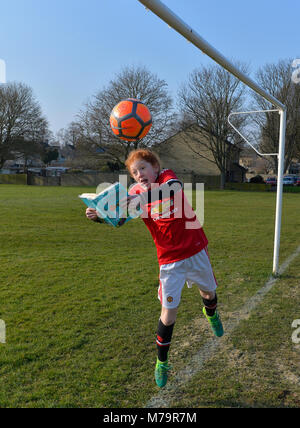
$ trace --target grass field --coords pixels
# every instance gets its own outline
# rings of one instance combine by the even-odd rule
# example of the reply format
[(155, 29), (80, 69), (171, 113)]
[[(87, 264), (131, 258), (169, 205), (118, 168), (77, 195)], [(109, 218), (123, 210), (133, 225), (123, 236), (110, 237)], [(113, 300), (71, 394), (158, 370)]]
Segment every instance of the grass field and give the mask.
[[(156, 355), (155, 334), (161, 307), (157, 299), (158, 269), (155, 248), (149, 233), (140, 218), (118, 229), (88, 221), (84, 215), (85, 207), (78, 197), (81, 192), (96, 189), (76, 188), (0, 185), (0, 258), (0, 318), (6, 322), (6, 344), (0, 344), (0, 407), (142, 407), (158, 392), (153, 374)], [(300, 319), (300, 277), (298, 257), (247, 319), (241, 321), (231, 334), (221, 339), (221, 347), (189, 382), (178, 390), (172, 399), (172, 407), (300, 407), (300, 381), (299, 374), (300, 346), (291, 341), (293, 319)], [(205, 231), (208, 237), (210, 256), (218, 282), (219, 309), (226, 327), (232, 317), (267, 281), (272, 270), (275, 200), (275, 193), (221, 191), (207, 191), (205, 195)], [(170, 352), (170, 362), (174, 368), (169, 381), (188, 363), (190, 359), (212, 336), (201, 311), (202, 305), (196, 287), (190, 290), (184, 289)], [(280, 263), (296, 250), (300, 241), (300, 194), (284, 194)]]

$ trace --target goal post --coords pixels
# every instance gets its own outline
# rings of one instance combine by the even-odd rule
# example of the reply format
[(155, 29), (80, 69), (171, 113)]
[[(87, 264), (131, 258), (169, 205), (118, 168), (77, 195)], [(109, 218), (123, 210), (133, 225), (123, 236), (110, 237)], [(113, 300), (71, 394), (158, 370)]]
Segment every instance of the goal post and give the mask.
[(278, 163), (278, 174), (277, 187), (276, 210), (274, 244), (273, 267), (273, 274), (276, 275), (279, 273), (279, 256), (282, 212), (283, 175), (284, 171), (285, 136), (286, 130), (286, 106), (273, 96), (267, 92), (254, 81), (235, 66), (188, 25), (165, 5), (159, 0), (139, 0), (146, 8), (150, 10), (204, 53), (245, 84), (272, 104), (278, 108), (280, 116), (280, 131), (279, 140)]

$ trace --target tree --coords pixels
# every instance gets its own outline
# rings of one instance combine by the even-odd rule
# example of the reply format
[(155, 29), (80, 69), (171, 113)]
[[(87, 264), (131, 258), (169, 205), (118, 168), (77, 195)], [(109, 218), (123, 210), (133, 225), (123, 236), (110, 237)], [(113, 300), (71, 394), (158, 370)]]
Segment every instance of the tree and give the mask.
[(52, 160), (57, 160), (59, 156), (59, 153), (57, 149), (54, 149), (48, 148), (44, 153), (42, 160), (46, 165), (50, 164)]
[[(217, 65), (207, 67), (203, 66), (193, 71), (190, 75), (186, 83), (183, 84), (178, 93), (178, 101), (181, 113), (185, 117), (184, 122), (188, 124), (194, 123), (199, 126), (188, 126), (185, 130), (187, 145), (189, 136), (200, 146), (205, 147), (212, 156), (205, 156), (202, 149), (198, 151), (192, 149), (196, 154), (216, 164), (220, 171), (221, 175), (221, 189), (225, 186), (227, 169), (231, 159), (232, 153), (232, 146), (231, 142), (242, 143), (233, 129), (228, 122), (228, 117), (231, 112), (240, 110), (244, 104), (245, 87), (240, 81), (224, 69)], [(234, 123), (240, 130), (246, 121), (245, 117), (235, 116)], [(239, 66), (245, 72), (246, 66)]]
[[(80, 150), (88, 155), (97, 156), (97, 151), (102, 150), (111, 155), (112, 159), (122, 165), (127, 157), (129, 151), (141, 146), (150, 146), (165, 139), (168, 132), (169, 132), (172, 120), (172, 100), (167, 90), (167, 83), (163, 80), (159, 78), (144, 67), (126, 67), (109, 82), (108, 86), (99, 91), (85, 106), (84, 110), (80, 111), (75, 120), (70, 126), (66, 134), (75, 142), (76, 149)], [(146, 104), (152, 114), (153, 122), (152, 128), (146, 137), (141, 141), (128, 143), (115, 137), (111, 130), (109, 122), (110, 113), (115, 105), (120, 101), (128, 98), (135, 98), (140, 100)]]
[(23, 137), (14, 137), (11, 141), (12, 155), (15, 161), (21, 159), (24, 161), (24, 169), (27, 173), (28, 161), (34, 158), (40, 158), (43, 154), (43, 147), (41, 143), (37, 141), (27, 139), (27, 140)]
[[(300, 85), (292, 81), (292, 60), (281, 60), (276, 64), (268, 64), (261, 68), (257, 73), (257, 79), (260, 85), (268, 92), (275, 97), (287, 107), (287, 115), (286, 138), (284, 171), (287, 171), (293, 158), (300, 152)], [(260, 133), (260, 151), (266, 153), (278, 153), (280, 120), (279, 114), (275, 112), (267, 112), (255, 117), (255, 122), (259, 125)], [(269, 110), (274, 108), (270, 103), (256, 94), (254, 96), (254, 108), (262, 110)], [(278, 160), (276, 156), (271, 157), (273, 167), (277, 172), (278, 166)]]
[[(6, 160), (14, 159), (17, 156), (25, 153), (29, 156), (28, 150), (31, 146), (33, 150), (33, 154), (36, 153), (38, 143), (46, 139), (49, 135), (48, 124), (46, 119), (42, 116), (41, 109), (38, 103), (35, 99), (31, 88), (21, 83), (10, 83), (0, 86), (0, 169), (2, 168)], [(24, 148), (27, 143), (27, 149)]]

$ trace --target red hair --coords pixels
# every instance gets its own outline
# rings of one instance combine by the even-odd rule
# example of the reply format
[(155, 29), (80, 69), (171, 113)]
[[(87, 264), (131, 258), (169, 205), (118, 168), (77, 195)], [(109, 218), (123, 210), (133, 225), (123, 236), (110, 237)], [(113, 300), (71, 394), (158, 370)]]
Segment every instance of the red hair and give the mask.
[(157, 166), (161, 169), (160, 161), (157, 155), (147, 149), (136, 149), (138, 150), (131, 151), (126, 161), (125, 162), (126, 168), (127, 168), (129, 172), (131, 172), (130, 170), (131, 164), (137, 160), (143, 160), (149, 163), (154, 167)]

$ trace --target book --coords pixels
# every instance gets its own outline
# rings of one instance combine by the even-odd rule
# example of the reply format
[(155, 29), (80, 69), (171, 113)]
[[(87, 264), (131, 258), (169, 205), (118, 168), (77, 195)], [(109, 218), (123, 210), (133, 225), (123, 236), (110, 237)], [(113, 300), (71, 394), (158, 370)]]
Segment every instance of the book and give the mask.
[(128, 195), (126, 188), (120, 183), (116, 182), (108, 187), (98, 194), (94, 193), (84, 193), (78, 196), (87, 206), (96, 210), (100, 218), (101, 218), (107, 223), (115, 227), (120, 226), (126, 223), (132, 219), (138, 217), (142, 211), (140, 210), (136, 210), (135, 216), (129, 215), (122, 209), (120, 205), (120, 201)]

